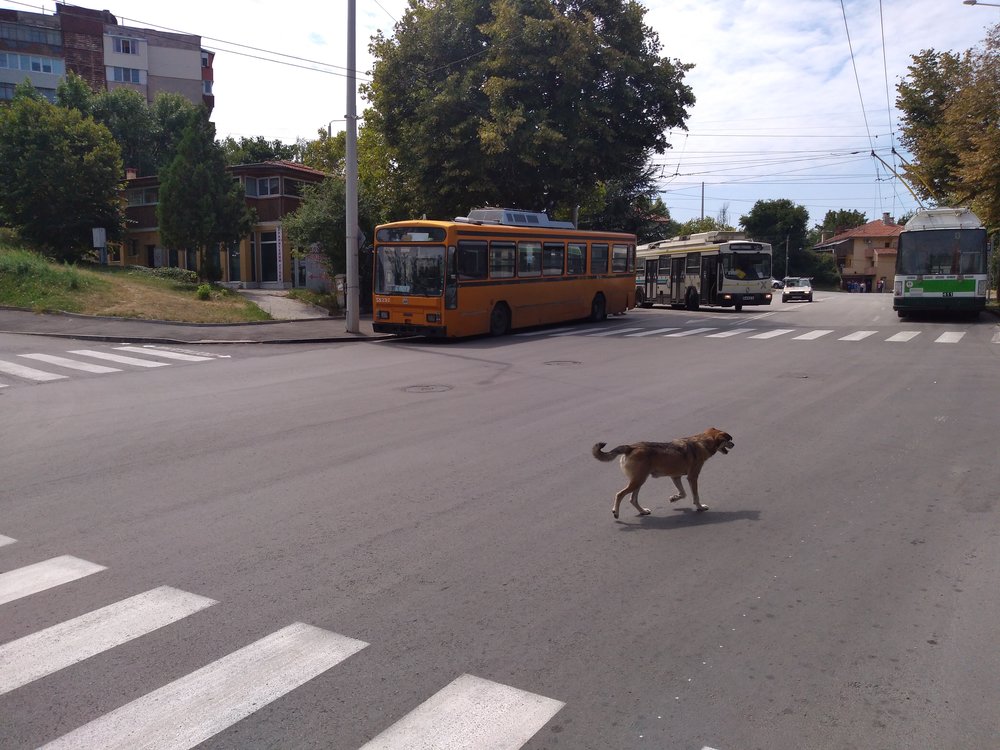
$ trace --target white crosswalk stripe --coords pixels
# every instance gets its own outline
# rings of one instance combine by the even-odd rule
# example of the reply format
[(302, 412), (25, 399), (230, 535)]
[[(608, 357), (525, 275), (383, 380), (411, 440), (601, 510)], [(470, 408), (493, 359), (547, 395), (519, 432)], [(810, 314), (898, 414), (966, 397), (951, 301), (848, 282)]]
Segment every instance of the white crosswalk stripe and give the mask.
[(4, 546), (6, 545), (15, 543), (16, 539), (2, 535), (0, 535), (0, 546)]
[(637, 327), (631, 327), (627, 328), (617, 328), (612, 330), (596, 333), (587, 334), (588, 337), (599, 337), (623, 334), (632, 331), (639, 331), (643, 329)]
[(525, 337), (554, 334), (560, 332), (565, 332), (574, 330), (572, 326), (564, 326), (564, 327), (544, 329), (524, 332), (515, 333), (514, 336)]
[(47, 382), (57, 380), (65, 379), (69, 376), (44, 371), (10, 362), (0, 361), (0, 373), (11, 375), (21, 378), (38, 382)]
[(903, 331), (887, 338), (885, 342), (906, 342), (911, 340), (919, 335), (921, 331)]
[(705, 328), (697, 328), (681, 331), (674, 333), (666, 334), (664, 338), (685, 337), (716, 330), (718, 329), (714, 327), (709, 327)]
[[(584, 335), (595, 332), (608, 330), (607, 326), (594, 326), (596, 327), (581, 328), (577, 328), (558, 333), (553, 334), (554, 337), (571, 336)], [(619, 330), (617, 327), (613, 329), (615, 331)]]
[(117, 346), (116, 350), (143, 354), (181, 361), (198, 362), (209, 361), (215, 358), (214, 357), (195, 355), (164, 349), (159, 349), (151, 347), (125, 346)]
[[(64, 584), (106, 569), (105, 567), (69, 555), (65, 555), (0, 574), (0, 605), (57, 586)], [(3, 542), (9, 537), (0, 537), (0, 545), (15, 541)]]
[(92, 350), (73, 350), (68, 353), (92, 358), (140, 367), (152, 368), (169, 366), (170, 363), (154, 361), (121, 355), (108, 352)]
[(121, 371), (120, 369), (71, 359), (59, 356), (37, 353), (32, 353), (28, 354), (22, 354), (18, 356), (30, 359), (67, 368), (98, 374), (117, 372)]
[(708, 335), (706, 338), (726, 338), (752, 332), (757, 329), (749, 328), (739, 328), (728, 331), (725, 331)]
[(840, 338), (839, 341), (860, 341), (877, 333), (877, 331), (867, 330), (861, 330)]
[(559, 701), (467, 674), (458, 678), (376, 737), (364, 745), (359, 750), (407, 750), (441, 748), (460, 750), (476, 750), (483, 747), (501, 750), (515, 750), (523, 745), (566, 704)]
[(669, 327), (665, 328), (660, 328), (647, 330), (636, 333), (630, 333), (625, 336), (627, 337), (641, 337), (650, 336), (671, 331), (680, 330), (676, 327)]
[(197, 745), (336, 665), (366, 647), (367, 643), (302, 623), (295, 623), (205, 666), (87, 724), (44, 746), (49, 749), (76, 748), (186, 750)]
[(751, 339), (770, 339), (790, 333), (794, 332), (794, 329), (776, 329), (747, 337)]
[(957, 343), (964, 337), (965, 333), (963, 332), (943, 332), (935, 341), (935, 343)]
[(0, 646), (0, 696), (23, 685), (158, 629), (214, 604), (215, 600), (163, 586), (23, 637)]
[(815, 340), (833, 332), (833, 330), (820, 329), (814, 330), (798, 336), (793, 337), (793, 340)]

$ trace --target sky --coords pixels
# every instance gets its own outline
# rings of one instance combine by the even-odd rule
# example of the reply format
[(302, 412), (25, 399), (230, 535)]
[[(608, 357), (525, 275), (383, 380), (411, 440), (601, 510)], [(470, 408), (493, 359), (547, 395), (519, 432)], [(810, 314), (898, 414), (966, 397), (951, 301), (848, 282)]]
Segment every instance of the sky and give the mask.
[[(970, 6), (956, 0), (645, 0), (646, 24), (659, 36), (662, 56), (695, 65), (684, 77), (697, 99), (684, 129), (669, 132), (670, 150), (653, 158), (661, 197), (676, 221), (725, 215), (733, 226), (760, 200), (787, 199), (808, 209), (810, 226), (821, 223), (828, 210), (861, 210), (869, 220), (899, 216), (919, 206), (903, 183), (870, 155), (873, 149), (892, 165), (891, 148), (901, 149), (895, 87), (916, 54), (925, 49), (962, 52), (980, 45), (989, 27), (1000, 22), (1000, 4)], [(169, 0), (75, 0), (74, 5), (111, 10), (121, 24), (200, 34), (203, 47), (213, 51), (216, 137), (262, 137), (287, 143), (316, 138), (318, 129), (343, 130), (348, 99), (347, 0)], [(378, 30), (389, 37), (409, 6), (407, 0), (356, 0), (356, 81), (366, 82), (372, 65), (367, 43)], [(0, 0), (0, 8), (53, 13), (52, 0)], [(366, 102), (358, 95), (357, 112), (362, 115)]]

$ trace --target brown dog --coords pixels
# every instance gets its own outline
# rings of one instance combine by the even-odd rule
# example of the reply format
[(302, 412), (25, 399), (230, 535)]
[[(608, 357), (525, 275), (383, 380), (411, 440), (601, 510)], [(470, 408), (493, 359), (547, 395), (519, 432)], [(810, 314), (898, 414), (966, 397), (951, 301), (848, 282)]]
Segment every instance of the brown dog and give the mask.
[(638, 502), (639, 490), (648, 478), (670, 476), (679, 492), (670, 498), (670, 503), (687, 497), (680, 478), (686, 475), (690, 485), (696, 510), (700, 512), (709, 509), (699, 500), (698, 477), (705, 462), (718, 451), (724, 454), (734, 447), (732, 436), (728, 433), (712, 427), (701, 433), (666, 443), (642, 442), (618, 446), (607, 452), (602, 451), (606, 443), (598, 443), (592, 447), (593, 456), (601, 461), (608, 462), (621, 455), (620, 465), (628, 481), (627, 485), (616, 494), (612, 511), (615, 518), (619, 517), (620, 504), (627, 493), (631, 493), (631, 504), (639, 511), (639, 515), (648, 515), (651, 511), (640, 506)]

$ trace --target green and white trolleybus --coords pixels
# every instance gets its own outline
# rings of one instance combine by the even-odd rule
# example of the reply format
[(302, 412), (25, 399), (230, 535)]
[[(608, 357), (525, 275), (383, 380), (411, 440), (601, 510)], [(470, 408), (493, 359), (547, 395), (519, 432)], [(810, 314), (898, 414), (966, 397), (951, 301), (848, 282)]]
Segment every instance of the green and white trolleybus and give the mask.
[(923, 311), (964, 311), (975, 314), (984, 309), (987, 297), (987, 277), (989, 246), (986, 228), (975, 214), (964, 208), (935, 208), (918, 211), (906, 224), (899, 236), (893, 292), (893, 308), (901, 318), (912, 312)]

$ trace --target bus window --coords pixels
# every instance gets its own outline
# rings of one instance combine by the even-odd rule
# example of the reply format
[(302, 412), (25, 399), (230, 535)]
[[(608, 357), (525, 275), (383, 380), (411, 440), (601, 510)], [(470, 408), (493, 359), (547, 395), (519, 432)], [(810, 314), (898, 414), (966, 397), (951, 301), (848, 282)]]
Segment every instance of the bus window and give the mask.
[(541, 243), (534, 241), (523, 241), (518, 243), (518, 276), (537, 276), (541, 274)]
[(564, 262), (564, 246), (560, 243), (545, 243), (543, 247), (542, 262), (542, 274), (547, 276), (550, 275), (562, 275)]
[(579, 275), (585, 273), (585, 245), (570, 243), (567, 247), (567, 256), (566, 261), (567, 274), (572, 275)]
[(510, 278), (514, 276), (515, 260), (515, 246), (513, 242), (492, 242), (490, 248), (490, 278)]
[(591, 244), (591, 273), (604, 274), (608, 273), (608, 254), (609, 248), (607, 244)]
[(688, 253), (686, 256), (686, 263), (685, 270), (686, 274), (696, 275), (700, 274), (701, 268), (701, 253)]
[(486, 241), (459, 241), (457, 251), (457, 269), (459, 279), (483, 279), (487, 277), (487, 269), (488, 247)]
[(624, 272), (628, 270), (628, 245), (622, 245), (616, 244), (613, 246), (612, 265), (612, 272)]

